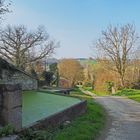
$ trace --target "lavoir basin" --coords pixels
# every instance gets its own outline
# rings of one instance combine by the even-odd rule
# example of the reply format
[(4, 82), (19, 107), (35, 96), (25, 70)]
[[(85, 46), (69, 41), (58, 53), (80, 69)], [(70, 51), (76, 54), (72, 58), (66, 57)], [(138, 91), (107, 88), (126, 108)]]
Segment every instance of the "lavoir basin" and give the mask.
[(63, 96), (52, 94), (50, 94), (42, 92), (31, 91), (27, 91), (23, 93), (22, 113), (22, 127), (26, 127), (29, 126), (37, 121), (38, 121), (63, 110), (80, 102), (81, 102), (81, 100), (76, 98)]

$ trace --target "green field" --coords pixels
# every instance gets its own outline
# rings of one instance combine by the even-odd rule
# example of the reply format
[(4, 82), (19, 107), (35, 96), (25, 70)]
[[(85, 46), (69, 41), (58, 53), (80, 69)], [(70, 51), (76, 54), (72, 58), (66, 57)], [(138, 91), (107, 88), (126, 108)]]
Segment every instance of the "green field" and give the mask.
[(75, 104), (80, 102), (80, 100), (76, 98), (62, 96), (51, 94), (44, 93), (40, 92), (31, 91), (27, 91), (23, 93), (23, 105), (22, 110), (23, 114), (22, 119), (22, 126), (24, 127), (29, 125), (37, 121), (47, 117), (55, 113), (63, 110)]

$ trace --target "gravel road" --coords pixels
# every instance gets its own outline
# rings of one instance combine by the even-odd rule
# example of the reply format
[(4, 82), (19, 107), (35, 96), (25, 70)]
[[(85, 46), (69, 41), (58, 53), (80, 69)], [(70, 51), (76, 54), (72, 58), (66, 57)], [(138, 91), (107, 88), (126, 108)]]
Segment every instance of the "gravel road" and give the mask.
[(99, 139), (97, 140), (140, 140), (140, 103), (138, 103), (132, 100), (121, 97), (115, 97), (109, 96), (107, 97), (96, 97), (95, 100), (99, 103), (104, 106), (105, 110), (107, 111), (108, 117), (107, 117), (108, 119), (106, 128)]

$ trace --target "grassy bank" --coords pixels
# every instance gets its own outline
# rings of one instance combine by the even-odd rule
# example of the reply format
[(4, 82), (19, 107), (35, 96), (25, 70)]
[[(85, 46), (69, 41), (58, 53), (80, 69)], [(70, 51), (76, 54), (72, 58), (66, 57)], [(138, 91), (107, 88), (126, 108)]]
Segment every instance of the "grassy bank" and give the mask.
[(136, 101), (140, 102), (140, 94), (138, 95), (129, 96), (127, 97)]
[(57, 128), (55, 128), (48, 130), (40, 130), (36, 132), (34, 132), (31, 130), (28, 131), (21, 136), (21, 140), (31, 140), (29, 139), (36, 140), (40, 140), (40, 139), (44, 140), (48, 139), (49, 140), (87, 140), (94, 140), (99, 134), (104, 125), (105, 119), (105, 117), (104, 112), (102, 107), (96, 103), (95, 103), (91, 97), (84, 94), (78, 89), (74, 89), (76, 90), (71, 93), (72, 98), (73, 97), (84, 99), (88, 100), (87, 101), (87, 112), (83, 115), (79, 117), (78, 117), (72, 121), (67, 125), (62, 125)]
[(125, 96), (133, 100), (140, 102), (140, 90), (132, 89), (124, 89), (119, 91), (114, 95), (119, 96)]

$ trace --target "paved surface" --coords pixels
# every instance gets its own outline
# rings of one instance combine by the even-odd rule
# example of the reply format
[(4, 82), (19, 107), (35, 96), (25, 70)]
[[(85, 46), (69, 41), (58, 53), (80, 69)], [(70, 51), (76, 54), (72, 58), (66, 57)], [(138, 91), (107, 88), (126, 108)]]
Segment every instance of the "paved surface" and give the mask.
[(105, 108), (108, 114), (108, 122), (107, 127), (105, 131), (99, 139), (100, 140), (140, 140), (140, 103), (138, 103), (132, 100), (121, 97), (114, 97), (110, 96), (108, 97), (96, 97), (96, 101), (103, 105)]

